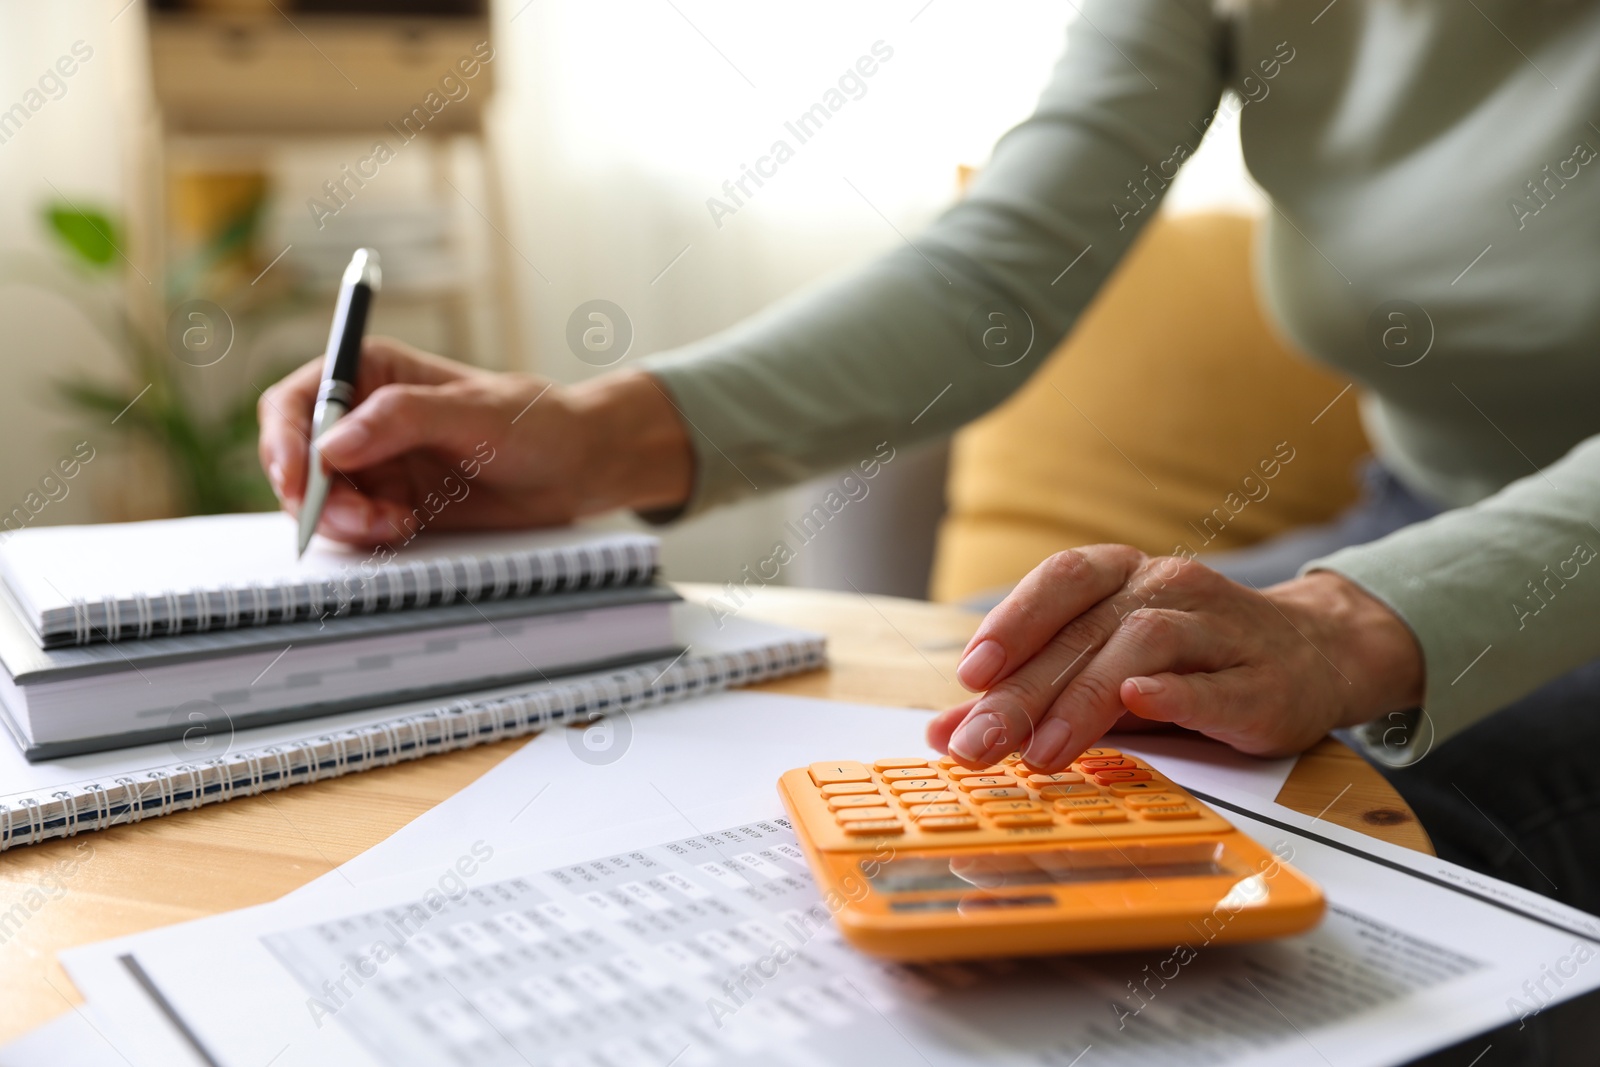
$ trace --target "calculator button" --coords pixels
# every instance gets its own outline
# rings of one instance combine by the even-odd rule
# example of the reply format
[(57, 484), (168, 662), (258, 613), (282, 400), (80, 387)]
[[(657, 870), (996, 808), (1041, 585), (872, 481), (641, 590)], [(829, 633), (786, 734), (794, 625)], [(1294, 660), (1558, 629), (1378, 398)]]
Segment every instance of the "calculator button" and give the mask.
[(1022, 789), (1013, 787), (991, 787), (971, 790), (969, 796), (976, 801), (1025, 800), (1030, 799), (1028, 792)]
[(913, 819), (919, 823), (927, 818), (960, 815), (964, 816), (968, 814), (962, 804), (951, 802), (942, 802), (914, 805), (909, 808), (909, 813)]
[(870, 781), (871, 775), (867, 767), (859, 762), (853, 761), (840, 761), (828, 763), (814, 763), (810, 765), (809, 772), (814, 784), (820, 786), (832, 783), (857, 782)]
[(1029, 774), (1025, 780), (1030, 784), (1036, 786), (1082, 784), (1086, 781), (1083, 775), (1075, 772), (1060, 772), (1052, 774)]
[(917, 805), (956, 802), (956, 794), (943, 790), (921, 790), (897, 794), (897, 799), (904, 805)]
[(909, 768), (893, 768), (882, 771), (880, 776), (886, 781), (893, 781), (926, 778), (932, 774), (932, 769), (924, 765), (919, 767)]
[(1075, 764), (1083, 773), (1088, 773), (1114, 769), (1134, 769), (1138, 766), (1133, 760), (1123, 757), (1103, 758), (1081, 759)]
[(831, 797), (862, 794), (874, 794), (878, 792), (878, 787), (873, 782), (863, 782), (837, 783), (820, 786), (820, 792), (823, 797)]
[(1005, 775), (1011, 770), (1007, 766), (986, 766), (975, 768), (956, 766), (947, 769), (946, 773), (952, 779), (961, 780), (971, 777)]
[(1110, 769), (1091, 772), (1093, 780), (1101, 785), (1106, 786), (1116, 783), (1121, 783), (1152, 780), (1151, 771), (1135, 768), (1127, 769)]
[(1051, 815), (1045, 812), (1018, 812), (996, 815), (993, 820), (996, 826), (1003, 828), (1013, 828), (1044, 825), (1052, 824), (1054, 820)]
[(1116, 803), (1110, 798), (1097, 795), (1059, 799), (1054, 802), (1055, 810), (1064, 814), (1084, 810), (1113, 809), (1117, 807)]
[(891, 819), (883, 820), (866, 820), (847, 823), (843, 827), (844, 832), (851, 835), (878, 835), (899, 834), (904, 832), (904, 826), (899, 820)]
[(1147, 793), (1151, 794), (1169, 792), (1173, 789), (1170, 783), (1151, 780), (1135, 780), (1131, 781), (1116, 781), (1106, 784), (1111, 795), (1123, 797)]
[(1013, 787), (1018, 784), (1015, 778), (1005, 775), (986, 775), (962, 778), (957, 784), (960, 789), (967, 791), (985, 788)]
[(1070, 823), (1081, 824), (1112, 823), (1127, 821), (1128, 816), (1126, 811), (1119, 809), (1093, 809), (1095, 810), (1076, 811), (1067, 816)]
[(898, 769), (919, 768), (928, 768), (928, 761), (924, 759), (906, 758), (891, 758), (878, 760), (873, 763), (873, 769), (881, 772)]
[(915, 823), (919, 829), (937, 832), (945, 832), (976, 829), (978, 825), (978, 820), (970, 815), (946, 815), (920, 819)]
[(1156, 792), (1130, 795), (1125, 802), (1130, 809), (1137, 809), (1155, 805), (1162, 805), (1187, 803), (1187, 797), (1171, 792)]
[(991, 815), (1025, 812), (1039, 812), (1044, 810), (1043, 806), (1037, 802), (1030, 800), (999, 800), (980, 804), (980, 809), (984, 814)]
[(891, 791), (897, 794), (919, 791), (942, 791), (948, 787), (946, 782), (937, 778), (919, 778), (892, 781), (888, 783)]
[(884, 806), (885, 800), (881, 795), (875, 792), (870, 794), (847, 795), (828, 798), (828, 805), (830, 809), (837, 810), (849, 808), (872, 807)]
[(895, 812), (887, 806), (848, 808), (839, 810), (834, 813), (837, 820), (842, 823), (846, 823), (865, 820), (869, 821), (895, 818)]
[(1121, 752), (1111, 748), (1097, 747), (1087, 749), (1078, 757), (1080, 760), (1085, 759), (1108, 758), (1119, 758), (1123, 756)]
[(1137, 814), (1146, 819), (1162, 821), (1173, 820), (1198, 819), (1201, 813), (1191, 805), (1185, 803), (1147, 807), (1138, 810)]
[(1078, 796), (1098, 796), (1102, 794), (1095, 784), (1064, 784), (1062, 785), (1048, 785), (1040, 787), (1038, 791), (1040, 797), (1047, 800)]

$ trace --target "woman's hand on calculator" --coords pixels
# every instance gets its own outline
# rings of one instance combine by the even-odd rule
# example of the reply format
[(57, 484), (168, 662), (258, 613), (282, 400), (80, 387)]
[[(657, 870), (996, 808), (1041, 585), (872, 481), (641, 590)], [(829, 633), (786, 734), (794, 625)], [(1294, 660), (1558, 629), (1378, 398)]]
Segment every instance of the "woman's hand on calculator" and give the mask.
[(1097, 545), (1055, 554), (1037, 567), (980, 623), (956, 671), (964, 686), (983, 695), (940, 714), (928, 728), (930, 744), (976, 766), (1017, 750), (1039, 771), (1057, 771), (1095, 742), (1125, 714), (1195, 730), (1249, 753), (1267, 756), (1300, 752), (1334, 729), (1419, 705), (1424, 677), (1421, 652), (1407, 626), (1388, 607), (1337, 573), (1317, 572), (1260, 591), (1231, 581), (1191, 558), (1150, 556), (1124, 545)]

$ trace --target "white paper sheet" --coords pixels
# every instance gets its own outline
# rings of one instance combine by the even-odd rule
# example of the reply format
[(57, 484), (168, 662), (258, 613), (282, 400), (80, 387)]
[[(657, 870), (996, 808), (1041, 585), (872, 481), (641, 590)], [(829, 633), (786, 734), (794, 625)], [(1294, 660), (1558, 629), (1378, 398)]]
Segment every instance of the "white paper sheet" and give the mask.
[(100, 1025), (92, 1020), (92, 1013), (87, 1007), (68, 1010), (49, 1022), (37, 1027), (0, 1048), (0, 1067), (126, 1067), (126, 1060), (101, 1032)]
[(1128, 733), (1108, 735), (1105, 744), (1149, 760), (1175, 781), (1194, 789), (1243, 795), (1274, 803), (1299, 757), (1265, 759), (1246, 755), (1226, 745), (1186, 731)]
[[(775, 979), (757, 984), (728, 1017), (712, 1010), (741, 972), (732, 959), (761, 941), (749, 921), (783, 931), (783, 912), (804, 906), (812, 892), (803, 865), (786, 861), (773, 782), (777, 771), (821, 757), (917, 752), (923, 714), (732, 694), (637, 717), (624, 754), (608, 763), (586, 763), (568, 736), (547, 735), (338, 875), (265, 907), (66, 954), (73, 980), (121, 1030), (153, 1044), (149, 1005), (132, 996), (117, 956), (130, 950), (222, 1063), (369, 1063), (387, 1038), (405, 1032), (409, 1041), (381, 1055), (445, 1057), (446, 1046), (475, 1063), (522, 1062), (536, 1031), (551, 1052), (567, 1025), (588, 1036), (569, 1049), (609, 1049), (613, 1062), (649, 1062), (663, 1048), (686, 1064), (732, 1050), (784, 1063), (883, 1061), (1067, 1063), (1093, 1044), (1096, 1063), (1394, 1063), (1537, 1008), (1523, 984), (1575, 967), (1550, 1002), (1600, 985), (1576, 912), (1548, 905), (1561, 922), (1545, 925), (1341, 848), (1360, 836), (1263, 803), (1235, 785), (1177, 775), (1183, 784), (1260, 809), (1272, 822), (1227, 813), (1266, 845), (1293, 848), (1295, 864), (1325, 887), (1331, 917), (1314, 933), (1259, 946), (1199, 947), (1192, 962), (1166, 952), (913, 970), (877, 964), (819, 933)], [(335, 964), (341, 950), (360, 942), (373, 909), (416, 900), (447, 876), (471, 889), (437, 919), (433, 943), (414, 941), (358, 988)], [(680, 867), (662, 842), (750, 822), (768, 824), (751, 848), (705, 842), (744, 890), (697, 866)], [(547, 870), (609, 856), (577, 898)], [(688, 904), (668, 872), (698, 885), (718, 914), (683, 919)], [(715, 968), (706, 985), (662, 939), (692, 944)], [(537, 909), (554, 901), (589, 924), (577, 933)], [(546, 936), (519, 933), (505, 913), (520, 912)], [(654, 968), (672, 977), (668, 987), (631, 977)], [(142, 1047), (135, 1062), (182, 1062), (171, 1048), (150, 1059)], [(333, 993), (313, 980), (322, 972), (349, 988)], [(330, 1018), (307, 1005), (313, 995), (336, 1009)], [(616, 962), (619, 954), (645, 961), (645, 970)]]

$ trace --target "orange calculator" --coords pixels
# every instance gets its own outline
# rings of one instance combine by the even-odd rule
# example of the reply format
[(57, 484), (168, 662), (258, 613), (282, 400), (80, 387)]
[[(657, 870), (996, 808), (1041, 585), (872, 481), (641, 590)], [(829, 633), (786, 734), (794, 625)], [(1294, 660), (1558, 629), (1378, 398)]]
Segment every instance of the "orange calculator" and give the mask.
[(1085, 750), (1066, 772), (1037, 775), (1014, 755), (993, 766), (968, 768), (951, 758), (820, 762), (784, 773), (778, 787), (824, 898), (844, 938), (872, 955), (906, 961), (1127, 950), (1204, 942), (1238, 942), (1289, 935), (1315, 926), (1325, 907), (1317, 886), (1143, 761), (1106, 747)]

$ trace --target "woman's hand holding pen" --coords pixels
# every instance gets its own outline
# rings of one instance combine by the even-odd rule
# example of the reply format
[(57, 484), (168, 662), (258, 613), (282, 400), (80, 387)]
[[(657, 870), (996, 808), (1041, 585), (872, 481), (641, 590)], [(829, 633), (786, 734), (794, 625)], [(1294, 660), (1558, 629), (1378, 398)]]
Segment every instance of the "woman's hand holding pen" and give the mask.
[[(363, 345), (355, 408), (324, 435), (318, 446), (333, 482), (317, 532), (334, 539), (364, 546), (405, 540), (416, 532), (418, 507), (439, 528), (510, 528), (558, 524), (621, 507), (645, 510), (680, 505), (692, 491), (693, 449), (674, 407), (655, 379), (644, 372), (615, 373), (567, 388), (534, 376), (486, 371), (432, 356), (387, 338), (371, 337)], [(321, 378), (321, 358), (307, 363), (264, 392), (259, 403), (261, 463), (284, 509), (297, 515), (305, 489), (312, 413)], [(445, 481), (458, 485), (471, 469), (470, 491), (458, 496)], [(435, 513), (425, 505), (430, 498), (452, 502)]]

